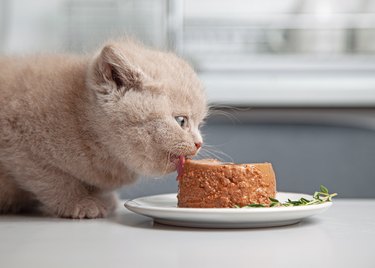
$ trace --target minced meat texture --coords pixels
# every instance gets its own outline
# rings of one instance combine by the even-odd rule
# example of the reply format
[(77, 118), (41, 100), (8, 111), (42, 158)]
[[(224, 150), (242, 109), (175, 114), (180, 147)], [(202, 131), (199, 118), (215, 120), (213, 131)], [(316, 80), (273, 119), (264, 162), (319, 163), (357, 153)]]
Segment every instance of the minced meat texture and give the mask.
[(274, 172), (270, 163), (244, 164), (240, 164), (222, 163), (216, 160), (187, 160), (184, 165), (183, 172), (178, 176), (179, 182), (178, 207), (203, 208), (231, 208), (237, 206), (245, 206), (251, 204), (264, 204), (266, 205), (270, 203), (269, 197), (274, 198), (276, 193), (276, 182)]

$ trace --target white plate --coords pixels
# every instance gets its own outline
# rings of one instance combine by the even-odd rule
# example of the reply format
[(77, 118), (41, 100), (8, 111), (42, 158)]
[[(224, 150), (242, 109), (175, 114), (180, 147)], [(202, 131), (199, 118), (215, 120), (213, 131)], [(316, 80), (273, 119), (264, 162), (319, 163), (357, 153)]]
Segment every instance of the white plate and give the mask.
[[(177, 208), (177, 194), (173, 194), (164, 194), (138, 198), (126, 201), (125, 207), (133, 212), (153, 218), (155, 222), (177, 226), (192, 227), (215, 228), (246, 228), (263, 227), (282, 226), (297, 223), (306, 218), (322, 212), (329, 208), (333, 204), (331, 202), (315, 205), (306, 206), (286, 207), (256, 208)], [(294, 193), (278, 192), (276, 198), (283, 203), (286, 199), (297, 200), (303, 197), (307, 199), (312, 199), (312, 196), (304, 194)]]

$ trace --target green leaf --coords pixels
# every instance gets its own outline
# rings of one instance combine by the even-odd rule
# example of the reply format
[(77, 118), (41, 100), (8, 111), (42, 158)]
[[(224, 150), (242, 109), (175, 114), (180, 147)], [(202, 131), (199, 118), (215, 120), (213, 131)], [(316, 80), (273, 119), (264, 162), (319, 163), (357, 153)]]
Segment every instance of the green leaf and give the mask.
[[(274, 198), (270, 197), (268, 198), (271, 202), (269, 206), (262, 204), (251, 204), (241, 207), (244, 208), (255, 207), (259, 208), (260, 207), (273, 207), (277, 206), (280, 207), (301, 206), (307, 206), (311, 205), (320, 204), (331, 201), (333, 197), (337, 195), (337, 193), (329, 194), (328, 190), (325, 186), (321, 185), (320, 186), (320, 192), (315, 192), (313, 195), (313, 199), (309, 200), (305, 198), (301, 198), (298, 200), (294, 200), (288, 199), (286, 202), (282, 203), (278, 200)], [(240, 208), (241, 208), (240, 206), (236, 205), (233, 207)]]
[(323, 185), (320, 185), (320, 189), (322, 193), (329, 194), (329, 192), (327, 188)]
[(298, 205), (297, 206), (301, 204), (301, 201), (297, 200), (298, 201), (293, 201), (289, 200), (288, 203), (290, 203), (294, 205)]
[(311, 201), (304, 198), (301, 198), (300, 201), (304, 204), (306, 204), (310, 202)]
[(269, 200), (272, 202), (280, 203), (277, 199), (270, 197), (269, 196)]
[(265, 207), (265, 205), (261, 204), (250, 204), (245, 207)]

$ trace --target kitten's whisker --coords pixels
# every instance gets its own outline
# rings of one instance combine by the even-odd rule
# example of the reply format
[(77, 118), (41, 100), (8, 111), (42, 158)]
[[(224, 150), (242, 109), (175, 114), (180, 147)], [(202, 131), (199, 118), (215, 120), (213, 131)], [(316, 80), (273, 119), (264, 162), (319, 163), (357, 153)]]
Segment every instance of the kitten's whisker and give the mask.
[(209, 149), (211, 150), (209, 151), (214, 152), (218, 154), (222, 155), (226, 157), (232, 161), (233, 161), (233, 158), (231, 156), (224, 152), (220, 150), (212, 148)]
[(220, 156), (212, 152), (208, 152), (208, 158), (215, 159), (225, 162), (228, 162)]
[(213, 154), (206, 151), (202, 151), (204, 150), (200, 151), (198, 155), (198, 159), (211, 159), (213, 158), (218, 159), (220, 160), (218, 156)]
[(215, 116), (223, 116), (229, 119), (233, 123), (239, 123), (240, 121), (234, 114), (223, 110), (217, 110), (213, 109), (215, 110), (210, 110), (210, 116), (214, 115)]
[(210, 157), (207, 153), (201, 150), (200, 150), (197, 155), (196, 154), (197, 159), (202, 159)]
[(207, 156), (210, 157), (217, 157), (217, 155), (216, 154), (212, 152), (207, 150), (208, 149), (203, 149), (202, 147), (202, 154), (203, 152), (206, 153)]
[(221, 161), (225, 161), (224, 160), (220, 155), (215, 154), (215, 153), (210, 151), (206, 149), (202, 149), (205, 150), (206, 153), (209, 158), (213, 158), (217, 159)]
[(229, 143), (230, 142), (224, 142), (226, 143), (216, 144), (214, 145), (204, 144), (205, 149), (206, 148), (218, 150), (217, 147), (223, 146)]
[(168, 150), (167, 155), (166, 161), (164, 166), (164, 170), (163, 168), (162, 174), (166, 174), (168, 167), (169, 161), (170, 163), (171, 154), (171, 150)]
[(243, 112), (247, 112), (251, 110), (251, 108), (247, 107), (245, 107), (241, 108), (237, 107), (222, 105), (212, 105), (210, 106), (209, 107), (208, 116), (206, 117), (211, 117), (209, 116), (214, 115), (223, 116), (230, 119), (232, 123), (241, 123), (241, 115)]
[[(202, 153), (204, 151), (208, 154), (213, 156), (222, 161), (227, 162), (234, 162), (233, 158), (229, 155), (219, 150), (215, 150), (212, 148), (201, 148), (203, 149)], [(228, 159), (231, 161), (227, 161), (227, 159)], [(226, 159), (224, 158), (228, 158)]]

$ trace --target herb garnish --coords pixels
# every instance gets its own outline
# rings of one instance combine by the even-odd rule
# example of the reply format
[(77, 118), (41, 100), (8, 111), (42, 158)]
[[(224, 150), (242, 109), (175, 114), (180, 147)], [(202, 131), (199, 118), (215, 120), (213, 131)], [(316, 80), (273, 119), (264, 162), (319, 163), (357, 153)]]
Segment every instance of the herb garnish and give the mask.
[(302, 206), (306, 206), (310, 205), (321, 204), (327, 202), (331, 202), (333, 197), (338, 195), (337, 194), (337, 193), (330, 194), (328, 189), (324, 186), (320, 184), (320, 191), (315, 192), (313, 196), (313, 200), (309, 200), (305, 198), (300, 198), (299, 200), (293, 201), (289, 199), (286, 202), (282, 203), (278, 200), (274, 198), (269, 198), (271, 202), (269, 206), (268, 205), (260, 204), (250, 204), (242, 207), (238, 206), (234, 206), (237, 208), (261, 207), (281, 207)]

